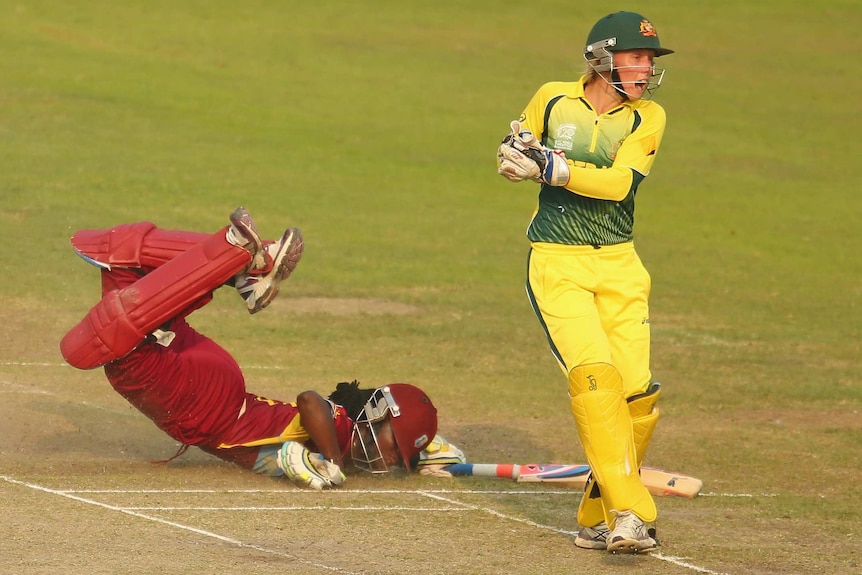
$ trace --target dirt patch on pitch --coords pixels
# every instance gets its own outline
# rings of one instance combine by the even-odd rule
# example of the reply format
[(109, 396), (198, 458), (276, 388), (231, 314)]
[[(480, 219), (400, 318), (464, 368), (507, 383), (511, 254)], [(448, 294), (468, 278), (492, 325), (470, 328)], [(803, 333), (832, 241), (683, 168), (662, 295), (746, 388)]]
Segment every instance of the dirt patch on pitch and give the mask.
[(415, 313), (419, 311), (418, 307), (407, 304), (385, 300), (360, 298), (335, 298), (302, 297), (290, 299), (290, 313), (322, 313), (334, 315), (357, 315), (361, 314), (374, 315), (403, 315)]

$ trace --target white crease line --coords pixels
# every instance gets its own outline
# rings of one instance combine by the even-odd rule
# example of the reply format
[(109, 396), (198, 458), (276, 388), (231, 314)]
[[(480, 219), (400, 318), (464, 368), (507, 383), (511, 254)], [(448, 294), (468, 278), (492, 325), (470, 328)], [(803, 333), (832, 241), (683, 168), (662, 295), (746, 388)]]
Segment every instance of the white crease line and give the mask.
[(25, 362), (1, 361), (0, 366), (25, 367), (37, 366), (38, 367), (68, 367), (68, 364), (62, 363), (33, 362)]
[[(385, 489), (339, 489), (326, 491), (330, 494), (415, 494), (419, 493), (452, 494), (512, 495), (565, 495), (580, 498), (583, 492), (575, 489), (569, 490), (564, 489), (542, 490), (481, 490), (459, 489), (433, 489), (411, 490)], [(314, 494), (318, 492), (297, 488), (295, 489), (141, 489), (137, 490), (119, 489), (90, 489), (86, 490), (68, 489), (57, 489), (57, 493), (82, 494), (111, 494), (145, 494), (172, 493), (205, 494), (209, 493), (268, 494), (289, 493), (293, 495), (298, 494)], [(700, 493), (698, 497), (758, 498), (763, 497), (778, 497), (775, 493), (752, 494), (748, 493), (710, 493)]]
[(13, 393), (17, 393), (47, 395), (55, 395), (53, 392), (14, 381), (4, 379), (0, 381), (0, 392)]
[[(23, 385), (13, 381), (4, 380), (0, 380), (0, 393), (31, 395), (35, 395), (58, 396), (55, 392)], [(134, 412), (129, 409), (119, 409), (85, 401), (78, 402), (70, 402), (75, 405), (81, 405), (98, 410), (100, 410), (115, 414), (133, 414)]]
[(671, 556), (664, 555), (659, 552), (654, 552), (649, 555), (656, 558), (676, 565), (682, 567), (690, 569), (698, 573), (701, 573), (707, 575), (729, 575), (728, 573), (712, 571), (712, 570), (702, 567), (690, 564), (680, 558)]
[[(494, 510), (451, 500), (438, 494), (532, 494), (548, 495), (571, 494), (562, 490), (540, 491), (426, 490), (333, 490), (328, 493), (344, 493), (419, 494), (458, 505), (459, 509), (448, 508), (370, 507), (329, 507), (323, 506), (301, 507), (230, 508), (166, 507), (117, 507), (77, 497), (73, 493), (270, 493), (287, 492), (287, 490), (56, 490), (23, 482), (4, 476), (0, 476), (3, 480), (87, 503), (206, 535), (232, 544), (294, 559), (314, 566), (333, 571), (347, 573), (351, 572), (337, 568), (306, 561), (293, 555), (271, 550), (248, 544), (209, 532), (137, 513), (135, 510), (284, 510), (337, 510), (341, 511), (366, 510), (395, 510), (442, 511), (477, 510), (492, 514), (500, 518), (567, 535), (576, 535), (576, 533), (503, 514)], [(728, 575), (686, 563), (678, 558), (653, 552), (650, 556), (708, 575)], [(25, 367), (68, 367), (67, 363), (25, 362), (7, 362), (0, 362), (0, 366)], [(773, 493), (756, 494), (702, 493), (698, 497), (736, 497), (740, 498), (775, 497)], [(285, 370), (280, 366), (252, 366), (243, 366), (243, 369), (274, 370)], [(29, 393), (52, 393), (46, 391), (28, 390)], [(298, 489), (290, 493), (304, 493), (308, 491)], [(84, 402), (94, 407), (100, 406)]]
[(317, 506), (244, 506), (210, 507), (204, 506), (200, 507), (194, 506), (154, 506), (148, 507), (128, 506), (118, 507), (117, 509), (133, 511), (261, 511), (388, 511), (451, 512), (467, 512), (472, 510), (461, 507), (423, 507), (401, 506), (335, 506), (319, 505)]
[(0, 478), (10, 483), (16, 484), (47, 493), (64, 497), (83, 503), (122, 513), (128, 515), (166, 525), (208, 537), (243, 548), (253, 550), (294, 560), (307, 565), (326, 570), (351, 575), (361, 575), (361, 574), (344, 569), (304, 559), (293, 554), (275, 550), (248, 543), (208, 531), (185, 525), (99, 502), (87, 499), (45, 487), (13, 479), (7, 476), (0, 475)]
[[(316, 506), (266, 507), (119, 507), (76, 496), (75, 493), (107, 494), (181, 493), (266, 493), (301, 493), (319, 495), (319, 493), (297, 488), (292, 490), (231, 489), (141, 490), (57, 490), (20, 481), (0, 475), (0, 479), (49, 493), (167, 525), (217, 539), (237, 546), (293, 559), (312, 566), (336, 572), (360, 575), (346, 570), (305, 560), (291, 554), (261, 547), (203, 530), (139, 513), (142, 510), (162, 511), (183, 510), (241, 511), (294, 510), (327, 511), (420, 511), (433, 512), (478, 511), (490, 514), (498, 518), (573, 537), (577, 533), (502, 513), (493, 509), (452, 499), (441, 494), (565, 494), (565, 491), (498, 491), (442, 490), (346, 490), (342, 489), (330, 490), (326, 494), (404, 494), (417, 495), (452, 504), (455, 508), (378, 507), (374, 506), (356, 507)], [(664, 555), (659, 552), (648, 554), (654, 558), (706, 575), (730, 575), (691, 564), (678, 557)]]
[[(92, 489), (84, 490), (68, 489), (70, 490), (56, 489), (56, 493), (71, 494), (156, 494), (161, 493), (170, 494), (174, 493), (183, 494), (209, 494), (213, 493), (236, 494), (272, 494), (285, 493), (317, 496), (318, 492), (306, 489), (297, 488), (295, 489), (141, 489), (137, 490), (119, 489), (104, 489), (100, 490)], [(576, 495), (580, 500), (581, 492), (574, 490), (569, 492), (562, 490), (535, 491), (529, 490), (476, 490), (454, 489), (421, 490), (421, 493), (479, 494), (496, 494), (505, 495), (509, 494), (524, 495)], [(370, 489), (340, 489), (326, 490), (329, 495), (348, 494), (418, 494), (418, 490)]]
[[(528, 520), (504, 514), (492, 509), (486, 508), (480, 506), (464, 503), (454, 500), (429, 492), (420, 490), (416, 493), (427, 496), (434, 499), (443, 501), (457, 505), (462, 505), (469, 509), (485, 512), (500, 518), (525, 524), (534, 527), (551, 531), (565, 535), (575, 536), (577, 532), (568, 531), (554, 527), (541, 524)], [(649, 556), (683, 567), (687, 568), (706, 575), (728, 575), (730, 574), (716, 572), (705, 568), (687, 563), (676, 557), (662, 555), (661, 553), (650, 553)]]
[(577, 532), (568, 531), (534, 522), (529, 520), (507, 515), (492, 509), (466, 503), (441, 496), (437, 493), (421, 490), (414, 492), (420, 495), (455, 505), (462, 506), (467, 509), (485, 512), (500, 518), (525, 524), (530, 526), (548, 530), (563, 534), (575, 536)]
[(0, 381), (0, 393), (29, 395), (39, 395), (54, 396), (55, 394), (51, 392), (34, 388), (28, 388), (6, 381)]
[(726, 497), (747, 498), (770, 497), (777, 497), (779, 494), (771, 493), (752, 494), (742, 493), (735, 494), (733, 493), (700, 493), (698, 497)]

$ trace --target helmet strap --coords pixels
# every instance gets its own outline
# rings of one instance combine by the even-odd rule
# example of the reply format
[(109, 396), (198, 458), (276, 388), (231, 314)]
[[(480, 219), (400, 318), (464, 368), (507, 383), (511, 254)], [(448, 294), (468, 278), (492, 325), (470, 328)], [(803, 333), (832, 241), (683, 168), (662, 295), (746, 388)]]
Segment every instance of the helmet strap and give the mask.
[(621, 79), (618, 72), (616, 68), (612, 68), (610, 75), (611, 81), (609, 83), (622, 97), (624, 102), (631, 99), (627, 92), (623, 88)]

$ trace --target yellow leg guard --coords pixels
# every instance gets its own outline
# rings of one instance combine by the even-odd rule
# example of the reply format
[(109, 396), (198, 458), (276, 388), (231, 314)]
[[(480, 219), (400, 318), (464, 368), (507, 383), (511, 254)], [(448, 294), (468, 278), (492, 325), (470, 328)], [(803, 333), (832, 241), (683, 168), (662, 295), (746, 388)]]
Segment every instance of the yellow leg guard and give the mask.
[[(583, 446), (595, 480), (601, 488), (601, 501), (604, 519), (609, 526), (613, 527), (615, 517), (609, 510), (622, 511), (630, 510), (645, 522), (655, 521), (657, 513), (654, 501), (640, 479), (633, 433), (632, 418), (624, 396), (622, 379), (619, 373), (613, 366), (603, 363), (580, 365), (569, 372), (570, 402), (581, 442)], [(582, 502), (584, 520), (595, 512), (594, 504)], [(585, 498), (589, 498), (590, 493), (585, 493)], [(582, 513), (579, 507), (579, 521)]]
[(642, 465), (643, 459), (659, 417), (659, 410), (655, 407), (661, 391), (659, 383), (653, 382), (645, 393), (629, 398), (628, 405), (632, 420), (633, 435), (637, 456), (638, 469)]
[(578, 508), (577, 517), (579, 525), (589, 527), (593, 527), (605, 521), (606, 512), (603, 506), (600, 493), (594, 477), (591, 476), (587, 484)]
[[(646, 393), (634, 396), (628, 400), (628, 406), (632, 419), (633, 440), (635, 444), (637, 467), (641, 467), (646, 450), (649, 444), (659, 416), (659, 410), (655, 406), (660, 394), (660, 383), (653, 383)], [(584, 494), (578, 508), (578, 521), (580, 525), (593, 527), (605, 520), (605, 511), (603, 507), (600, 491), (594, 478), (592, 476), (586, 485)]]

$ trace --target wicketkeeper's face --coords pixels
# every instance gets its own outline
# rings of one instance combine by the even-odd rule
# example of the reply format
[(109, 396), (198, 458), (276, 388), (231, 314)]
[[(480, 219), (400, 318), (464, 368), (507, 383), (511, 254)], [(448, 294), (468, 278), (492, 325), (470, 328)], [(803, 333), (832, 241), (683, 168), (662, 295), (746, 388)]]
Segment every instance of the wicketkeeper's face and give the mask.
[(386, 419), (372, 423), (364, 422), (356, 422), (351, 439), (351, 458), (356, 467), (374, 473), (386, 473), (390, 467), (401, 465), (401, 456), (396, 443), (390, 420), (387, 416)]
[(641, 98), (655, 74), (654, 62), (655, 52), (649, 49), (636, 49), (614, 52), (614, 69), (617, 73), (620, 81), (619, 86), (628, 95), (631, 100), (636, 100)]

